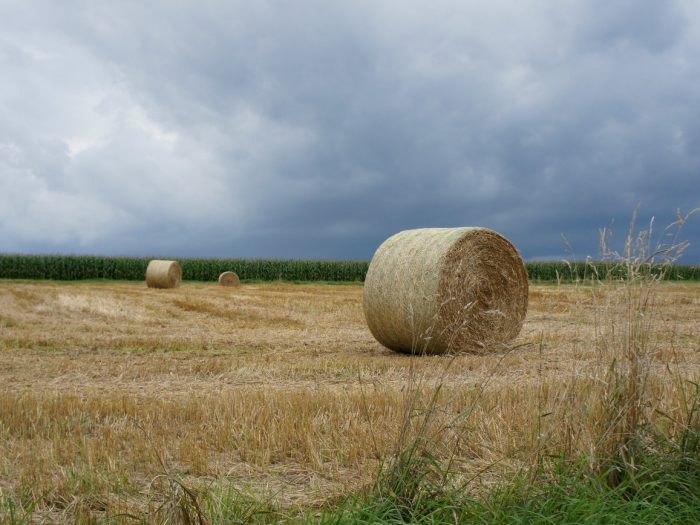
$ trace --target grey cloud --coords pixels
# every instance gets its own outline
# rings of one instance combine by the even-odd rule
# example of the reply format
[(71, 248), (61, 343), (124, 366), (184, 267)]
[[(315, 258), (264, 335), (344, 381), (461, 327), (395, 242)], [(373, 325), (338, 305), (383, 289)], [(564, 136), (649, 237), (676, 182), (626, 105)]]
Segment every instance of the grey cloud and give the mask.
[[(0, 90), (0, 250), (63, 251), (188, 255), (368, 258), (385, 236), (408, 227), (478, 224), (498, 229), (514, 240), (526, 257), (564, 256), (563, 232), (580, 255), (595, 255), (598, 227), (626, 222), (638, 202), (643, 216), (671, 222), (675, 208), (699, 207), (700, 121), (699, 11), (681, 2), (567, 2), (434, 2), (429, 9), (421, 2), (213, 2), (202, 6), (169, 3), (75, 3), (68, 5), (7, 3), (0, 7), (0, 63), (14, 81)], [(684, 233), (694, 244), (687, 261), (700, 262), (700, 219), (688, 224)]]
[(683, 3), (679, 1), (657, 2), (653, 0), (625, 0), (614, 2), (601, 1), (587, 2), (576, 33), (582, 44), (591, 49), (602, 51), (616, 45), (636, 45), (650, 52), (661, 52), (668, 49), (679, 41), (687, 24), (682, 7)]

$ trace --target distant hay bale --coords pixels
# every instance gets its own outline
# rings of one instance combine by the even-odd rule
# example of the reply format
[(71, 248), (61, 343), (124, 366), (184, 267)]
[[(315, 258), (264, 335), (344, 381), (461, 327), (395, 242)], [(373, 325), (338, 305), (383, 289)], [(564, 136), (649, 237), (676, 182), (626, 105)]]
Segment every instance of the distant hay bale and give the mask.
[(528, 295), (527, 271), (519, 252), (505, 237), (487, 228), (463, 227), (459, 228), (428, 228), (402, 231), (389, 238), (378, 248), (369, 266), (364, 286), (363, 308), (369, 329), (380, 343), (395, 351), (417, 354), (437, 354), (481, 351), (500, 346), (514, 338), (520, 332), (527, 309)]
[(240, 285), (240, 281), (238, 275), (234, 272), (230, 271), (226, 271), (221, 273), (218, 279), (219, 285), (223, 286), (232, 287)]
[(151, 260), (147, 266), (146, 275), (146, 283), (149, 288), (174, 288), (179, 286), (181, 280), (182, 272), (180, 265), (177, 261), (161, 260)]

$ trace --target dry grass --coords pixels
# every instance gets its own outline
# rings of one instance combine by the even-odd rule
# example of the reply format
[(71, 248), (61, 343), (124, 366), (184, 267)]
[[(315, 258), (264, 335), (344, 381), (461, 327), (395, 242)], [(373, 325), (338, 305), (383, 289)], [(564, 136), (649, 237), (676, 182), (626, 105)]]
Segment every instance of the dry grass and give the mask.
[[(587, 286), (531, 286), (528, 317), (512, 351), (488, 355), (465, 354), (454, 358), (405, 356), (384, 349), (372, 338), (363, 319), (361, 286), (264, 284), (242, 286), (234, 291), (214, 285), (187, 285), (155, 294), (142, 285), (0, 281), (0, 491), (23, 503), (38, 500), (40, 510), (54, 519), (72, 521), (76, 516), (149, 510), (162, 504), (152, 481), (167, 472), (193, 487), (233, 484), (288, 506), (317, 504), (372, 483), (379, 463), (394, 453), (407, 401), (407, 383), (418, 377), (427, 397), (436, 383), (444, 384), (436, 416), (439, 426), (451, 425), (435, 439), (449, 440), (466, 476), (492, 465), (483, 483), (533, 463), (536, 456), (591, 450), (599, 446), (600, 424), (605, 420), (604, 377), (614, 349), (600, 344), (600, 302), (621, 292), (613, 286), (599, 288), (594, 296)], [(700, 284), (663, 284), (657, 290), (650, 333), (647, 387), (660, 416), (652, 421), (672, 435), (685, 410), (685, 379), (700, 381)], [(467, 411), (456, 423), (454, 415)]]

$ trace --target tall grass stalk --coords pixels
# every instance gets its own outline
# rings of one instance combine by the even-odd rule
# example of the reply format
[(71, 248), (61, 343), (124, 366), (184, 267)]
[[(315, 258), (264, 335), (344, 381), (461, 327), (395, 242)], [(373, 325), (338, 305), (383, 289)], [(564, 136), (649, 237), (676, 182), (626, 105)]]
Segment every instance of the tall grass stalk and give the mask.
[(688, 246), (687, 241), (678, 241), (680, 229), (698, 208), (683, 216), (679, 210), (677, 220), (670, 225), (656, 239), (653, 217), (646, 228), (637, 228), (638, 209), (632, 215), (622, 250), (617, 252), (612, 246), (612, 230), (602, 229), (600, 233), (600, 249), (603, 260), (608, 263), (606, 276), (600, 276), (595, 266), (591, 267), (590, 280), (596, 315), (596, 342), (600, 365), (604, 368), (601, 397), (602, 408), (598, 439), (591, 457), (594, 470), (605, 474), (610, 485), (617, 485), (625, 478), (634, 479), (638, 471), (640, 456), (648, 452), (645, 448), (653, 430), (649, 426), (651, 412), (657, 409), (657, 403), (648, 393), (648, 379), (652, 364), (651, 357), (657, 349), (659, 343), (652, 338), (654, 326), (658, 322), (657, 295), (658, 285), (664, 280), (666, 271), (681, 257)]

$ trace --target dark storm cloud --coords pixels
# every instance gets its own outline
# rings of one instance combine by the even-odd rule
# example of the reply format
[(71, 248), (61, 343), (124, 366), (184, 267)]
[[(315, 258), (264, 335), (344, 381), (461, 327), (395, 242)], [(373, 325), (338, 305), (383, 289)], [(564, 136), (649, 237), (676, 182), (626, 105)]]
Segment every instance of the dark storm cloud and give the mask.
[[(524, 2), (388, 2), (210, 2), (203, 6), (185, 3), (0, 3), (0, 63), (7, 78), (0, 87), (0, 251), (67, 251), (185, 255), (367, 258), (384, 238), (400, 229), (425, 226), (484, 225), (505, 233), (529, 258), (565, 256), (564, 233), (578, 256), (596, 255), (598, 229), (613, 222), (620, 238), (636, 204), (645, 223), (654, 215), (659, 226), (673, 221), (675, 209), (700, 206), (700, 11), (690, 2), (539, 2)], [(695, 244), (687, 260), (700, 263), (700, 217), (688, 223), (683, 234)]]

